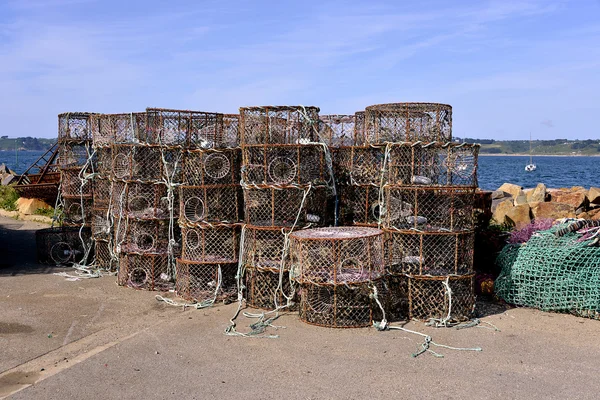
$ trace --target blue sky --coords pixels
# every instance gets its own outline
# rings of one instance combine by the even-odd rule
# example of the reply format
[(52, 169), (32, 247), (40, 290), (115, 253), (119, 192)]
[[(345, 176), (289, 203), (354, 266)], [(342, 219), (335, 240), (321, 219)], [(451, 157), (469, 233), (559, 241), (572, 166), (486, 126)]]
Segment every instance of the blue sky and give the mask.
[(235, 113), (240, 106), (274, 104), (300, 104), (321, 106), (321, 113), (352, 113), (369, 105), (386, 102), (423, 101), (450, 103), (454, 109), (454, 136), (505, 139), (528, 139), (530, 129), (535, 138), (600, 139), (600, 0), (562, 1), (427, 1), (351, 2), (335, 1), (301, 2), (226, 1), (0, 0), (0, 135), (56, 137), (57, 114), (66, 111), (124, 112), (139, 111), (151, 106)]

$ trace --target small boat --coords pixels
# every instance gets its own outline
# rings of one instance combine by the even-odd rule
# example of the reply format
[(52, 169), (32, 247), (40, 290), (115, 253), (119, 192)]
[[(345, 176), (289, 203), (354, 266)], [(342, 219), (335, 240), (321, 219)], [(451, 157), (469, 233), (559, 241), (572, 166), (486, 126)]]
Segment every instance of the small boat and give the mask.
[(530, 138), (529, 145), (530, 143), (530, 148), (529, 152), (530, 158), (529, 164), (525, 166), (525, 171), (527, 172), (531, 172), (536, 170), (537, 168), (536, 164), (533, 163), (532, 158), (532, 153), (531, 155), (532, 150), (531, 131), (530, 134)]

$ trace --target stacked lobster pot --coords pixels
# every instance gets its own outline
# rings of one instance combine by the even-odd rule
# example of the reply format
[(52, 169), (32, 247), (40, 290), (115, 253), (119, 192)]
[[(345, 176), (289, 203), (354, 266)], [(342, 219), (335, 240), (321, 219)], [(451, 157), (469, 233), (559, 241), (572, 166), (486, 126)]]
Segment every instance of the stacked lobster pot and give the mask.
[(239, 254), (240, 229), (243, 212), (243, 199), (240, 183), (240, 173), (241, 151), (239, 147), (238, 116), (234, 115), (199, 112), (188, 112), (170, 113), (165, 112), (162, 118), (165, 123), (187, 129), (187, 140), (183, 143), (182, 170), (182, 183), (179, 189), (179, 225), (181, 229), (181, 254), (176, 263), (176, 292), (184, 299), (211, 306), (216, 301), (228, 301), (233, 299), (237, 293), (236, 277)]
[[(382, 170), (382, 182), (379, 206), (379, 222), (388, 236), (386, 253), (391, 292), (401, 298), (408, 294), (408, 317), (430, 321), (444, 325), (465, 320), (471, 317), (474, 308), (473, 269), (474, 224), (473, 217), (474, 194), (477, 187), (477, 169), (478, 145), (452, 143), (452, 109), (448, 105), (425, 103), (400, 103), (369, 106), (365, 112), (365, 136), (368, 141), (385, 142)], [(407, 310), (393, 310), (403, 315)], [(398, 306), (405, 307), (405, 302), (399, 301)]]
[(265, 309), (294, 304), (294, 290), (290, 281), (288, 266), (282, 261), (287, 252), (288, 236), (291, 231), (313, 226), (323, 226), (333, 222), (333, 212), (328, 212), (327, 206), (332, 194), (333, 174), (327, 145), (319, 140), (319, 108), (299, 106), (240, 107), (240, 133), (242, 152), (242, 182), (245, 210), (245, 223), (242, 238), (242, 258), (238, 275), (244, 277), (245, 295), (248, 306)]

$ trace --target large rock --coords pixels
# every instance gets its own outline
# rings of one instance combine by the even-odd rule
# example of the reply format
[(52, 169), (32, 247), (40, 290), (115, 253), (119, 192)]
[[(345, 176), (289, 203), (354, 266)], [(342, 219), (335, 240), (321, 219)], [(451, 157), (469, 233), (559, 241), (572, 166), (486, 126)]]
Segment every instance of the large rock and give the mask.
[(547, 188), (546, 187), (543, 183), (539, 183), (532, 191), (528, 193), (527, 199), (529, 203), (540, 202), (544, 202), (546, 198), (546, 192)]
[(35, 214), (36, 210), (41, 209), (48, 209), (52, 208), (48, 204), (41, 200), (37, 199), (29, 199), (20, 197), (22, 198), (17, 199), (16, 203), (18, 211), (23, 214), (27, 215), (31, 215)]
[(594, 220), (600, 220), (600, 209), (594, 209), (596, 210), (591, 210), (586, 213), (589, 215), (589, 219)]
[(523, 204), (512, 207), (505, 215), (506, 222), (513, 224), (516, 228), (520, 228), (525, 225), (531, 223), (531, 209), (528, 203)]
[(527, 204), (527, 197), (524, 191), (522, 190), (521, 190), (516, 197), (514, 201), (514, 204), (515, 206)]
[(535, 219), (552, 219), (571, 218), (575, 217), (575, 209), (571, 205), (562, 203), (554, 202), (540, 202), (533, 205), (531, 210)]
[(576, 209), (583, 207), (587, 205), (587, 197), (586, 193), (581, 191), (571, 192), (564, 192), (560, 191), (556, 192), (552, 195), (552, 201), (554, 202), (567, 204)]
[(506, 195), (506, 193), (502, 191), (498, 190), (492, 192), (492, 200), (495, 200), (504, 198)]
[(588, 199), (590, 203), (599, 204), (600, 204), (600, 188), (595, 187), (591, 187), (588, 192)]
[(514, 198), (516, 198), (519, 194), (523, 188), (520, 186), (514, 184), (508, 183), (504, 183), (499, 189), (498, 187), (498, 191), (502, 191), (508, 193)]
[(508, 212), (514, 207), (511, 199), (507, 198), (506, 200), (499, 203), (498, 203), (493, 211), (493, 218), (498, 224), (502, 224), (505, 222), (505, 218)]
[(16, 183), (17, 179), (17, 177), (16, 175), (8, 174), (4, 174), (1, 180), (1, 185), (3, 186), (7, 186), (11, 184), (12, 183)]

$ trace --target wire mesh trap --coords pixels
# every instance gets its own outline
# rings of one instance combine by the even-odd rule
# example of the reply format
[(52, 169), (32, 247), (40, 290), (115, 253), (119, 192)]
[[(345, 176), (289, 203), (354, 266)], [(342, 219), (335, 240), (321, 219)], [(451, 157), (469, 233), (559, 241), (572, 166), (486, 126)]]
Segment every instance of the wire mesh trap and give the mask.
[(234, 301), (237, 295), (237, 282), (236, 277), (238, 268), (237, 263), (208, 263), (178, 259), (176, 265), (176, 291), (178, 295), (188, 301), (192, 301), (201, 302), (213, 300), (218, 301)]
[(477, 177), (478, 155), (480, 146), (475, 144), (435, 143), (424, 144), (418, 143), (413, 144), (405, 143), (401, 144), (390, 144), (388, 148), (389, 154), (386, 166), (388, 172), (386, 177), (387, 183), (397, 185), (453, 186), (468, 187), (477, 187)]
[[(245, 266), (257, 269), (268, 269), (274, 271), (279, 269), (282, 261), (282, 256), (285, 243), (285, 234), (290, 232), (290, 228), (268, 227), (245, 225), (242, 261)], [(285, 269), (289, 266), (284, 265)]]
[(240, 234), (238, 226), (217, 226), (213, 227), (207, 226), (201, 226), (197, 227), (182, 227), (181, 231), (182, 237), (182, 259), (189, 261), (209, 263), (237, 263), (238, 258)]
[[(296, 296), (292, 289), (292, 285), (289, 279), (289, 272), (285, 271), (281, 273), (276, 271), (246, 267), (244, 277), (246, 290), (245, 295), (247, 305), (251, 307), (267, 310), (272, 310), (287, 304), (287, 300), (285, 296), (293, 296), (293, 303), (285, 310), (292, 311), (297, 310), (297, 304), (295, 301)], [(281, 276), (281, 287), (280, 284), (280, 274)]]
[(222, 184), (239, 184), (240, 180), (241, 149), (215, 149), (213, 150), (192, 150), (184, 152), (182, 162), (182, 182), (187, 185), (194, 186)]
[(58, 165), (62, 168), (81, 167), (88, 165), (95, 165), (95, 158), (93, 155), (93, 150), (91, 145), (91, 141), (85, 141), (83, 142), (71, 142), (61, 143), (59, 146)]
[(61, 168), (60, 172), (61, 174), (61, 186), (60, 186), (62, 195), (71, 196), (91, 196), (93, 193), (93, 184), (92, 179), (89, 174), (88, 174), (79, 167), (70, 167), (68, 168)]
[(331, 173), (326, 163), (325, 148), (320, 145), (296, 144), (276, 145), (271, 144), (267, 145), (245, 145), (242, 150), (243, 162), (242, 177), (247, 184), (262, 184), (285, 185), (291, 184), (306, 185), (310, 184), (317, 185), (324, 185), (331, 181)]
[(239, 122), (239, 114), (223, 114), (223, 123), (224, 137), (223, 142), (219, 144), (223, 147), (240, 147)]
[(95, 147), (96, 155), (96, 167), (95, 171), (98, 177), (107, 179), (111, 177), (112, 171), (112, 147), (104, 146), (106, 147)]
[(382, 179), (382, 171), (385, 155), (385, 146), (352, 146), (350, 147), (343, 147), (335, 150), (335, 154), (332, 158), (336, 182), (345, 184), (360, 185), (365, 185), (370, 184), (380, 186)]
[(110, 246), (110, 242), (108, 241), (95, 239), (94, 241), (95, 261), (95, 266), (100, 269), (106, 271), (113, 272), (117, 271), (118, 261), (115, 256), (114, 258)]
[(125, 286), (141, 290), (148, 290), (167, 291), (174, 288), (174, 284), (169, 274), (169, 257), (167, 253), (145, 254), (132, 254), (121, 252), (119, 255), (119, 268), (117, 278), (118, 285)]
[(94, 177), (93, 182), (93, 204), (95, 208), (104, 208), (108, 209), (111, 203), (112, 181), (106, 178)]
[(309, 324), (333, 328), (358, 328), (371, 326), (375, 317), (374, 312), (380, 310), (372, 297), (373, 291), (371, 282), (355, 285), (348, 285), (326, 286), (311, 284), (302, 284), (300, 290), (300, 296), (299, 315), (301, 320)]
[(473, 215), (474, 189), (468, 189), (445, 187), (415, 187), (385, 186), (383, 207), (380, 211), (384, 227), (402, 230), (414, 229), (420, 231), (457, 231), (472, 230), (474, 226)]
[(308, 283), (322, 285), (349, 285), (377, 280), (385, 275), (383, 231), (374, 228), (362, 227), (328, 227), (297, 231), (290, 234), (290, 268), (293, 279), (301, 284)]
[(457, 275), (464, 275), (473, 273), (474, 232), (446, 232), (386, 231), (388, 238), (386, 242), (387, 266), (389, 274), (430, 275), (434, 276)]
[(223, 115), (218, 113), (204, 112), (200, 111), (178, 110), (154, 108), (146, 108), (148, 123), (151, 139), (154, 143), (158, 143), (168, 146), (180, 146), (190, 149), (205, 148), (203, 149), (213, 148), (232, 147), (225, 140), (223, 126)]
[(392, 103), (369, 106), (365, 110), (365, 142), (371, 144), (379, 144), (387, 142), (441, 142), (446, 143), (452, 141), (452, 107), (449, 105), (433, 103)]
[(67, 227), (54, 227), (38, 230), (36, 232), (36, 240), (37, 258), (39, 263), (46, 264), (61, 265), (76, 262), (81, 262), (85, 256), (85, 250), (82, 241), (89, 244), (91, 237), (91, 231), (89, 228)]
[(240, 133), (242, 145), (263, 144), (307, 144), (310, 142), (318, 142), (318, 132), (319, 108), (312, 106), (265, 106), (261, 107), (244, 107), (240, 108)]
[(355, 123), (354, 138), (352, 145), (357, 146), (363, 146), (368, 144), (366, 139), (365, 130), (365, 111), (359, 111), (354, 114), (355, 119)]
[(381, 282), (381, 284), (377, 285), (378, 293), (378, 297), (385, 311), (387, 322), (393, 322), (407, 320), (409, 313), (408, 288), (408, 277), (404, 275), (392, 276), (394, 275), (387, 275)]
[(409, 317), (420, 320), (427, 321), (431, 319), (445, 319), (449, 317), (449, 322), (460, 322), (468, 320), (472, 317), (475, 305), (475, 301), (473, 275), (468, 275), (464, 276), (449, 276), (443, 277), (421, 276), (409, 276)]
[(64, 142), (73, 141), (92, 140), (92, 135), (89, 122), (89, 119), (92, 113), (80, 112), (70, 112), (66, 113), (58, 114), (58, 142)]
[(165, 253), (168, 251), (169, 237), (169, 221), (156, 219), (130, 219), (120, 223), (114, 227), (115, 235), (115, 243), (120, 246), (120, 250), (129, 253)]
[(104, 208), (98, 208), (94, 207), (91, 212), (92, 216), (92, 221), (91, 225), (92, 235), (94, 239), (99, 240), (103, 240), (107, 241), (111, 239), (113, 235), (112, 217), (109, 213), (109, 210)]
[(93, 201), (91, 196), (88, 197), (72, 196), (63, 195), (63, 199), (62, 224), (66, 226), (78, 226), (91, 224)]
[(300, 228), (309, 225), (318, 226), (326, 224), (332, 213), (328, 213), (327, 205), (329, 193), (329, 189), (325, 187), (303, 187), (292, 186), (280, 188), (267, 185), (255, 185), (244, 189), (245, 222), (257, 226), (292, 227), (298, 217), (296, 227)]
[(150, 144), (157, 143), (157, 141), (148, 136), (147, 117), (146, 112), (138, 112), (134, 113), (106, 114), (95, 114), (90, 117), (90, 122), (94, 147), (110, 146), (116, 143), (143, 143)]
[(340, 202), (340, 215), (346, 220), (352, 221), (353, 225), (373, 226), (378, 227), (380, 215), (380, 206), (379, 201), (380, 191), (379, 187), (371, 185), (345, 185), (340, 188), (341, 197)]
[(355, 115), (320, 115), (320, 123), (319, 136), (322, 141), (331, 147), (351, 146), (354, 145), (355, 133), (355, 123), (356, 119)]
[(180, 196), (179, 206), (180, 224), (223, 223), (228, 224), (237, 223), (242, 220), (243, 200), (242, 190), (240, 186), (231, 184), (227, 185), (221, 185), (189, 186), (180, 186), (179, 192)]
[(170, 194), (167, 185), (159, 183), (146, 183), (114, 181), (112, 191), (112, 208), (114, 216), (144, 219), (163, 219), (170, 218), (171, 214), (170, 207), (172, 207), (174, 216), (178, 215), (178, 208), (176, 192), (171, 193), (172, 199), (169, 198)]
[(111, 178), (116, 180), (137, 181), (147, 183), (161, 181), (180, 182), (181, 178), (181, 151), (175, 148), (168, 148), (163, 146), (130, 144), (120, 144), (112, 146), (112, 173)]

